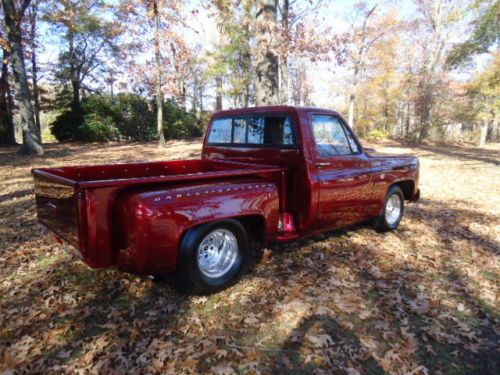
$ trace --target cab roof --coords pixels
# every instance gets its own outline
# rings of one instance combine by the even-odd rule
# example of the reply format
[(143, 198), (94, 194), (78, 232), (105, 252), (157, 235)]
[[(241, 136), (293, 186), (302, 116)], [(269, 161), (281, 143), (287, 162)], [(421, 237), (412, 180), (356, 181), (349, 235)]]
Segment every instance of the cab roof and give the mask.
[(296, 114), (313, 112), (318, 113), (330, 114), (340, 116), (338, 112), (328, 109), (312, 107), (306, 107), (283, 105), (277, 106), (267, 106), (251, 107), (232, 109), (227, 110), (219, 111), (214, 114), (214, 118), (215, 117), (238, 116), (243, 115), (261, 113), (266, 113), (268, 114), (274, 112), (279, 113), (287, 112), (285, 113), (296, 113)]

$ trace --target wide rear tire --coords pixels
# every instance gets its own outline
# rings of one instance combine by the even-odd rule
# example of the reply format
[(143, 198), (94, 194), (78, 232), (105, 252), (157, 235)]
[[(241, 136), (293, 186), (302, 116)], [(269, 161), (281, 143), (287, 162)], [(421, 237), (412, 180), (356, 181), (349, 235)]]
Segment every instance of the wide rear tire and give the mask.
[(248, 236), (242, 224), (236, 220), (224, 220), (205, 224), (189, 230), (182, 239), (179, 254), (180, 258), (178, 270), (176, 272), (176, 282), (179, 289), (196, 294), (211, 294), (224, 289), (236, 283), (241, 277), (250, 261), (251, 255), (251, 250)]

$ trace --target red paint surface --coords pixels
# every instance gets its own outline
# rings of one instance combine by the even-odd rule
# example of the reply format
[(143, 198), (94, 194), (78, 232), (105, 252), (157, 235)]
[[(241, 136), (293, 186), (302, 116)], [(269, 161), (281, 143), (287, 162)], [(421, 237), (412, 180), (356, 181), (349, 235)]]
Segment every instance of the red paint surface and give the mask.
[(79, 249), (84, 261), (92, 267), (117, 267), (126, 271), (144, 274), (156, 274), (176, 270), (178, 247), (183, 234), (190, 228), (214, 220), (252, 216), (261, 218), (264, 224), (265, 243), (290, 240), (344, 226), (376, 216), (382, 208), (386, 192), (393, 183), (408, 182), (407, 200), (418, 198), (418, 160), (410, 156), (372, 156), (362, 150), (356, 155), (322, 158), (317, 155), (309, 118), (313, 114), (330, 114), (342, 119), (338, 113), (326, 110), (280, 106), (226, 111), (215, 114), (207, 129), (217, 117), (259, 113), (285, 114), (293, 118), (298, 148), (215, 147), (204, 142), (202, 159), (147, 163), (34, 169), (36, 201), (39, 220), (62, 238)]

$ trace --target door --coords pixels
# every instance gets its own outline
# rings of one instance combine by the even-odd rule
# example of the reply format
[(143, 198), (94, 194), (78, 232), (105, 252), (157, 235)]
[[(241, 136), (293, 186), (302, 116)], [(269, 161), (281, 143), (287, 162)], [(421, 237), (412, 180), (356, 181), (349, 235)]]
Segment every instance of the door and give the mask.
[(319, 199), (317, 220), (319, 226), (329, 228), (337, 228), (367, 219), (367, 208), (370, 202), (372, 193), (371, 178), (370, 172), (371, 168), (370, 164), (350, 130), (339, 117), (332, 115), (312, 115), (310, 119), (311, 129), (315, 145), (315, 171), (319, 186)]

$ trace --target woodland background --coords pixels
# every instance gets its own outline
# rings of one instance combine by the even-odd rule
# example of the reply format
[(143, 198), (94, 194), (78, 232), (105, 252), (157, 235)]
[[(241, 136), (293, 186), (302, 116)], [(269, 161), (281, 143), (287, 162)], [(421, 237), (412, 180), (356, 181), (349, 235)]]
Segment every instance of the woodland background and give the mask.
[(0, 144), (24, 143), (21, 152), (42, 154), (42, 142), (81, 140), (88, 141), (157, 140), (199, 137), (211, 113), (224, 108), (277, 104), (310, 105), (338, 109), (361, 136), (377, 139), (389, 138), (404, 139), (420, 143), (429, 140), (450, 142), (470, 141), (483, 146), (486, 141), (499, 141), (499, 61), (498, 48), (500, 4), (493, 0), (386, 0), (382, 1), (276, 0), (2, 0), (0, 32), (2, 63), (0, 82)]

